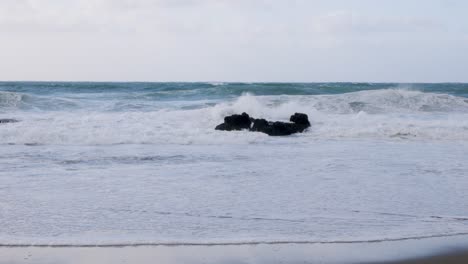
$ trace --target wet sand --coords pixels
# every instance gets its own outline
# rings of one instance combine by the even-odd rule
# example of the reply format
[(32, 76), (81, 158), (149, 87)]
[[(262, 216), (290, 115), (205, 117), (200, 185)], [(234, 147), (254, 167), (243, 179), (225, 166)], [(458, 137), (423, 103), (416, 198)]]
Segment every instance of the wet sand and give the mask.
[(136, 246), (112, 247), (0, 247), (0, 264), (17, 264), (24, 263), (41, 264), (50, 263), (77, 264), (138, 263), (142, 264), (157, 263), (169, 264), (190, 263), (219, 263), (223, 264), (246, 263), (266, 264), (281, 263), (406, 263), (411, 264), (430, 263), (468, 263), (468, 235), (442, 238), (364, 243), (336, 243), (314, 244), (269, 244), (247, 245), (218, 245), (208, 246), (204, 245), (168, 246)]
[(436, 256), (425, 257), (406, 260), (400, 261), (388, 262), (384, 263), (393, 264), (443, 264), (464, 264), (468, 263), (468, 251), (462, 251), (460, 252), (455, 252), (443, 254)]

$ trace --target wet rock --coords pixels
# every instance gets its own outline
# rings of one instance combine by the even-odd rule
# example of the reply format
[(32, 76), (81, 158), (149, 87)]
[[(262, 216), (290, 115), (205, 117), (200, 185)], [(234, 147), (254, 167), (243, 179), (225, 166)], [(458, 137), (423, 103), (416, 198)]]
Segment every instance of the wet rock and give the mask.
[(235, 130), (239, 130), (248, 128), (250, 131), (257, 132), (261, 132), (267, 134), (271, 136), (283, 136), (290, 135), (295, 133), (302, 132), (309, 127), (310, 127), (310, 123), (306, 114), (300, 113), (296, 113), (289, 118), (292, 123), (288, 122), (271, 122), (264, 119), (258, 119), (250, 118), (245, 112), (241, 115), (234, 115), (225, 117), (225, 122), (221, 124), (216, 127), (217, 130), (224, 130), (228, 131)]
[(271, 123), (264, 119), (254, 119), (253, 121), (253, 125), (251, 129), (249, 130), (253, 131), (258, 132), (263, 132), (267, 130)]
[(252, 121), (248, 114), (244, 112), (241, 115), (235, 114), (224, 118), (224, 123), (219, 125), (214, 129), (218, 130), (230, 131), (237, 130), (250, 129)]
[(301, 125), (305, 127), (304, 129), (308, 127), (310, 127), (310, 123), (306, 114), (300, 113), (296, 113), (290, 117), (290, 121), (298, 125)]
[(267, 134), (271, 136), (281, 136), (290, 135), (298, 132), (297, 125), (293, 123), (279, 122), (268, 122), (267, 120), (263, 119), (256, 119), (253, 124), (252, 128), (249, 131), (260, 132)]
[(9, 123), (14, 123), (19, 122), (18, 120), (14, 119), (0, 119), (0, 124)]
[(270, 124), (270, 126), (265, 130), (267, 131), (260, 131), (272, 136), (283, 136), (290, 135), (295, 133), (302, 132), (304, 129), (300, 126), (294, 123), (280, 122), (274, 122)]

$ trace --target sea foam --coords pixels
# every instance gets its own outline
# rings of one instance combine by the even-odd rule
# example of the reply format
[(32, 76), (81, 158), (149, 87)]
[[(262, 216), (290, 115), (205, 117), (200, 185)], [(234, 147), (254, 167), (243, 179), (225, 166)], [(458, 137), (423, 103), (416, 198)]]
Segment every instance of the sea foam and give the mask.
[[(259, 133), (246, 133), (242, 132), (230, 133), (216, 131), (212, 129), (223, 120), (224, 116), (236, 113), (246, 112), (255, 117), (273, 120), (288, 120), (289, 116), (295, 112), (308, 113), (313, 126), (302, 134), (296, 136), (295, 142), (320, 139), (355, 138), (407, 139), (418, 140), (468, 140), (468, 105), (464, 98), (443, 94), (436, 94), (394, 89), (389, 90), (364, 91), (337, 95), (271, 96), (257, 96), (250, 94), (245, 94), (235, 99), (222, 102), (193, 101), (182, 103), (165, 102), (166, 108), (145, 110), (125, 109), (128, 105), (116, 111), (114, 107), (105, 107), (112, 110), (97, 111), (90, 108), (70, 110), (70, 105), (77, 105), (71, 99), (56, 101), (55, 111), (19, 111), (9, 116), (23, 121), (18, 123), (1, 126), (0, 135), (4, 144), (82, 144), (87, 145), (126, 144), (221, 144), (226, 143), (239, 144), (255, 142), (275, 142)], [(14, 98), (19, 96), (7, 95)]]
[[(196, 245), (303, 243), (337, 243), (370, 242), (459, 235), (468, 233), (467, 187), (468, 163), (468, 84), (416, 84), (412, 85), (345, 83), (301, 84), (191, 83), (0, 83), (0, 119), (17, 119), (17, 123), (0, 123), (0, 246), (52, 245), (57, 246)], [(225, 116), (243, 112), (258, 118), (286, 121), (296, 112), (307, 113), (312, 125), (306, 132), (286, 137), (270, 137), (264, 134), (242, 131), (225, 132), (213, 130)]]

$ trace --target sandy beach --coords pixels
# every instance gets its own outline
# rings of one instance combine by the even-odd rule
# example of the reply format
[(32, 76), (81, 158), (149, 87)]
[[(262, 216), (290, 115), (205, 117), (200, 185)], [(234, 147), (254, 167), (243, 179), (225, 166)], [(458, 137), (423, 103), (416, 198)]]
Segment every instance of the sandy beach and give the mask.
[(364, 243), (296, 244), (259, 244), (255, 245), (177, 246), (138, 246), (116, 247), (0, 247), (0, 264), (10, 264), (31, 263), (35, 264), (56, 263), (76, 264), (137, 263), (165, 263), (169, 264), (190, 263), (270, 263), (406, 263), (468, 263), (468, 236), (455, 236), (457, 237), (434, 238), (427, 239)]

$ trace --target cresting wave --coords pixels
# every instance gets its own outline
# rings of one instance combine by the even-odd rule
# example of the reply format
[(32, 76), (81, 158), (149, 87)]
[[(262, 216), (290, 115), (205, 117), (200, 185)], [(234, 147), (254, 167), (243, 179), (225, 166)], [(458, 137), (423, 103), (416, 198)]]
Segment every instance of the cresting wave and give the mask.
[(214, 242), (153, 242), (131, 243), (113, 243), (91, 244), (69, 243), (61, 244), (63, 243), (49, 243), (45, 244), (27, 243), (0, 243), (0, 247), (55, 247), (59, 248), (76, 247), (82, 248), (95, 247), (129, 247), (152, 246), (231, 246), (254, 245), (270, 245), (293, 244), (346, 244), (369, 243), (376, 243), (397, 241), (414, 240), (432, 238), (438, 238), (462, 236), (467, 236), (468, 232), (462, 232), (456, 233), (434, 235), (418, 236), (394, 238), (373, 239), (365, 240), (332, 240), (328, 241), (312, 240), (268, 240), (248, 241)]
[[(370, 90), (338, 94), (302, 95), (259, 95), (248, 92), (234, 98), (227, 97), (222, 100), (194, 100), (182, 101), (175, 97), (168, 101), (156, 101), (146, 94), (140, 95), (132, 95), (128, 93), (121, 93), (101, 95), (97, 94), (79, 94), (56, 96), (37, 95), (14, 92), (8, 92), (0, 91), (0, 110), (19, 111), (49, 110), (58, 111), (104, 111), (108, 112), (145, 111), (168, 109), (188, 109), (208, 107), (225, 102), (240, 101), (245, 97), (255, 97), (271, 108), (287, 105), (289, 103), (304, 107), (308, 105), (310, 110), (341, 114), (354, 113), (362, 111), (370, 114), (400, 112), (459, 112), (468, 113), (468, 99), (447, 94), (431, 93), (400, 89), (384, 89), (380, 90)], [(140, 103), (141, 109), (133, 107)], [(253, 105), (245, 105), (245, 107), (256, 107)]]
[(23, 100), (23, 94), (19, 93), (11, 92), (4, 92), (0, 91), (0, 108), (12, 108), (19, 107), (19, 106)]
[(51, 97), (35, 95), (28, 94), (24, 93), (12, 92), (8, 92), (0, 91), (0, 114), (4, 112), (8, 113), (12, 111), (52, 111), (69, 110), (78, 109), (80, 104), (79, 102), (71, 99), (56, 97)]
[[(287, 120), (293, 112), (303, 112), (308, 114), (312, 124), (311, 128), (305, 133), (295, 136), (295, 141), (301, 143), (316, 139), (338, 139), (342, 138), (359, 139), (365, 138), (386, 139), (438, 140), (468, 140), (468, 103), (466, 98), (449, 95), (397, 89), (382, 89), (330, 95), (294, 95), (260, 96), (245, 94), (237, 98), (210, 103), (205, 100), (186, 101), (182, 102), (174, 101), (164, 103), (151, 101), (139, 102), (141, 109), (136, 109), (117, 99), (108, 100), (84, 97), (79, 99), (39, 97), (33, 100), (29, 96), (6, 92), (0, 93), (2, 105), (9, 105), (8, 117), (3, 113), (0, 117), (14, 118), (23, 121), (15, 124), (1, 125), (0, 134), (3, 144), (23, 144), (40, 145), (55, 144), (64, 145), (161, 144), (222, 144), (267, 143), (285, 139), (270, 139), (259, 133), (228, 133), (212, 130), (228, 114), (246, 112), (254, 116), (274, 120)], [(26, 100), (33, 109), (48, 107), (55, 111), (38, 111), (20, 108), (13, 112), (10, 108), (18, 104)], [(35, 100), (39, 101), (38, 106), (33, 107)], [(135, 106), (136, 102), (129, 105)]]
[[(75, 93), (61, 91), (53, 93), (30, 91), (23, 92), (15, 91), (0, 91), (0, 112), (7, 110), (32, 111), (36, 110), (47, 111), (71, 111), (75, 110), (108, 111), (148, 111), (156, 109), (175, 108), (185, 106), (193, 106), (200, 107), (209, 106), (220, 102), (233, 100), (246, 94), (250, 94), (262, 97), (284, 99), (289, 98), (304, 98), (314, 104), (317, 110), (342, 111), (364, 111), (372, 113), (376, 111), (398, 111), (403, 109), (418, 111), (459, 111), (468, 112), (468, 99), (455, 94), (437, 93), (401, 88), (351, 90), (341, 93), (331, 90), (320, 90), (312, 93), (307, 89), (299, 87), (291, 87), (287, 89), (275, 86), (271, 87), (267, 86), (268, 90), (251, 87), (233, 92), (229, 90), (219, 90), (223, 88), (185, 89), (160, 89), (156, 91), (112, 90), (92, 93), (87, 90), (83, 92), (79, 90)], [(220, 94), (216, 97), (210, 96), (211, 92), (206, 89), (215, 89)]]

